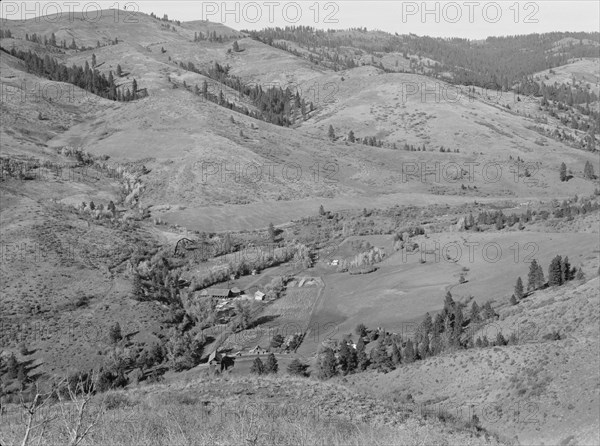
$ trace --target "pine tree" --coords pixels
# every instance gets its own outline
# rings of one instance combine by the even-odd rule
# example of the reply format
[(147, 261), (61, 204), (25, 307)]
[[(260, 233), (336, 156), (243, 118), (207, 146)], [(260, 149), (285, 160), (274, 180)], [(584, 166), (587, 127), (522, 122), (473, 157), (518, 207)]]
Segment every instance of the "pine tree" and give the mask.
[(318, 378), (324, 380), (328, 379), (336, 375), (336, 362), (334, 353), (332, 349), (326, 346), (322, 351), (319, 356), (318, 367)]
[(548, 275), (548, 286), (558, 286), (562, 285), (562, 281), (563, 277), (562, 272), (562, 259), (560, 255), (556, 255), (549, 266)]
[(28, 378), (27, 373), (27, 371), (25, 367), (25, 364), (21, 363), (18, 365), (17, 372), (17, 377), (16, 377), (18, 381), (21, 385), (22, 387), (25, 385)]
[(334, 129), (332, 125), (330, 125), (328, 131), (328, 137), (332, 140), (336, 139), (335, 138), (335, 133)]
[(451, 291), (447, 291), (447, 292), (444, 299), (444, 308), (443, 310), (445, 314), (451, 314), (454, 306), (454, 301), (450, 292)]
[(269, 223), (268, 230), (268, 236), (270, 241), (273, 242), (275, 241), (276, 237), (276, 231), (274, 226), (273, 223)]
[(563, 283), (570, 281), (573, 277), (569, 260), (567, 256), (566, 255), (562, 262), (561, 268), (562, 278)]
[(351, 129), (348, 134), (348, 141), (352, 143), (354, 143), (356, 140), (354, 133)]
[(360, 371), (366, 370), (369, 365), (369, 360), (365, 350), (365, 345), (364, 341), (362, 337), (360, 337), (357, 343), (357, 366)]
[(430, 347), (429, 338), (427, 337), (426, 336), (418, 346), (418, 355), (420, 359), (424, 359), (430, 356)]
[(478, 305), (476, 301), (473, 301), (470, 314), (470, 320), (472, 323), (476, 323), (480, 322), (481, 319), (480, 314), (480, 310)]
[(350, 364), (349, 366), (350, 360), (350, 354), (351, 356), (350, 348), (346, 342), (342, 341), (339, 351), (339, 362), (340, 368), (344, 375), (350, 372)]
[(497, 334), (496, 341), (496, 345), (499, 346), (504, 346), (508, 343), (502, 334), (503, 333), (499, 331)]
[(510, 300), (511, 305), (517, 305), (518, 301), (515, 296), (515, 294), (512, 294)]
[(235, 52), (239, 52), (240, 50), (239, 46), (237, 41), (234, 41), (233, 46), (233, 51)]
[(403, 355), (404, 361), (406, 363), (411, 363), (415, 361), (415, 353), (413, 343), (411, 339), (408, 339), (406, 342)]
[(528, 281), (527, 290), (530, 291), (536, 290), (538, 287), (538, 277), (537, 279), (538, 271), (538, 266), (537, 262), (534, 258), (530, 264), (528, 276)]
[(11, 379), (15, 379), (17, 376), (18, 372), (19, 364), (14, 354), (15, 353), (11, 353), (7, 361), (6, 360), (8, 378)]
[(518, 277), (514, 290), (514, 295), (517, 300), (521, 300), (522, 299), (524, 294), (523, 285), (521, 277)]
[(545, 283), (545, 279), (543, 270), (542, 266), (538, 264), (537, 268), (536, 279), (537, 288), (541, 288), (543, 287)]
[(430, 333), (433, 333), (433, 324), (432, 319), (429, 313), (427, 312), (421, 324), (421, 331), (423, 336), (427, 338)]
[[(321, 216), (325, 215), (325, 211), (323, 205), (320, 205), (319, 210), (319, 215)], [(365, 328), (366, 330), (366, 327)]]
[(386, 340), (385, 334), (380, 337), (376, 345), (371, 352), (372, 358), (372, 365), (380, 370), (385, 369), (391, 368), (391, 359), (387, 353)]
[(278, 371), (278, 363), (276, 358), (274, 354), (272, 352), (267, 358), (266, 364), (265, 367), (265, 373), (272, 374), (276, 374)]
[(462, 327), (464, 320), (462, 309), (460, 304), (454, 304), (454, 318), (453, 329), (451, 337), (451, 341), (452, 345), (456, 346), (460, 345), (460, 339), (462, 332)]
[(496, 313), (493, 309), (490, 301), (487, 301), (483, 306), (483, 313), (484, 319), (488, 319), (496, 317)]
[(115, 322), (109, 329), (109, 339), (113, 345), (114, 344), (115, 344), (121, 340), (122, 338), (121, 328), (119, 323)]
[(444, 315), (441, 313), (437, 313), (435, 319), (433, 327), (433, 330), (434, 336), (437, 336), (444, 332), (445, 320)]
[(560, 180), (562, 182), (567, 181), (567, 168), (565, 163), (563, 162), (562, 161), (559, 172)]
[(593, 180), (597, 178), (596, 177), (592, 163), (590, 161), (586, 161), (584, 169), (584, 178)]
[(262, 375), (266, 373), (264, 364), (263, 363), (260, 358), (256, 357), (252, 365), (250, 372), (257, 375)]
[(393, 365), (397, 365), (401, 364), (402, 359), (400, 350), (395, 342), (394, 344), (393, 342), (392, 349), (392, 354), (391, 358)]

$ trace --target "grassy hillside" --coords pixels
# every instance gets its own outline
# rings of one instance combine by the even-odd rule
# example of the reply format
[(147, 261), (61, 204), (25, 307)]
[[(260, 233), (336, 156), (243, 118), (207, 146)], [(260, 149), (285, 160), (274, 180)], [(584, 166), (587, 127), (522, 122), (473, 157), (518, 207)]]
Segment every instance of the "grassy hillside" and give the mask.
[[(384, 399), (396, 399), (410, 393), (417, 403), (429, 406), (432, 411), (438, 408), (452, 408), (465, 417), (469, 412), (464, 408), (473, 405), (484, 426), (510, 437), (517, 436), (520, 444), (596, 444), (598, 435), (598, 388), (600, 384), (597, 373), (598, 327), (598, 277), (587, 281), (574, 283), (563, 288), (535, 292), (516, 306), (507, 306), (500, 310), (500, 320), (485, 327), (484, 333), (492, 339), (499, 331), (508, 336), (514, 331), (519, 339), (518, 345), (460, 351), (402, 366), (388, 374), (368, 373), (347, 377), (348, 385)], [(543, 337), (557, 331), (562, 339), (553, 341)], [(473, 337), (481, 336), (482, 332), (475, 332)]]
[[(137, 444), (180, 444), (211, 445), (217, 444), (308, 445), (326, 444), (331, 445), (445, 445), (449, 444), (474, 445), (507, 444), (482, 431), (466, 427), (461, 423), (443, 423), (434, 416), (425, 419), (413, 407), (381, 402), (373, 398), (359, 395), (339, 385), (320, 383), (307, 379), (282, 376), (265, 378), (222, 378), (194, 377), (185, 382), (141, 387), (127, 392), (112, 393), (92, 401), (88, 408), (91, 417), (100, 414), (99, 421), (86, 437), (85, 443), (122, 445)], [(14, 407), (9, 407), (10, 412), (1, 430), (3, 441), (11, 442), (22, 437), (23, 430)], [(56, 444), (66, 440), (65, 429), (56, 422), (44, 432), (43, 445)], [(57, 407), (49, 407), (45, 412), (46, 417), (59, 412)], [(39, 434), (39, 430), (32, 432), (32, 438)]]

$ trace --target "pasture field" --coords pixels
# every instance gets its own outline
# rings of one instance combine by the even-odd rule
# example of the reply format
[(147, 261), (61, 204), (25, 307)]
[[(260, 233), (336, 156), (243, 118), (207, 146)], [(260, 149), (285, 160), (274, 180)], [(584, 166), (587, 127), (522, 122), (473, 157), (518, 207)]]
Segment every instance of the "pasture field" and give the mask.
[[(597, 264), (599, 245), (597, 234), (519, 232), (485, 233), (462, 233), (446, 233), (415, 237), (414, 240), (430, 254), (423, 254), (419, 251), (412, 253), (398, 251), (377, 265), (378, 270), (370, 274), (353, 276), (346, 273), (338, 273), (333, 270), (323, 276), (326, 287), (310, 324), (335, 324), (338, 337), (352, 332), (358, 323), (364, 323), (368, 326), (381, 326), (390, 331), (406, 330), (406, 324), (420, 320), (426, 312), (434, 313), (443, 307), (443, 297), (449, 290), (456, 301), (469, 301), (471, 295), (480, 305), (491, 299), (496, 305), (507, 303), (519, 275), (526, 285), (529, 263), (534, 258), (541, 264), (546, 276), (549, 263), (555, 255), (567, 255), (573, 266), (587, 265), (583, 269), (593, 274)], [(458, 283), (462, 273), (465, 277), (466, 283)], [(502, 251), (495, 261), (497, 248)], [(469, 245), (474, 253), (469, 257)], [(445, 258), (444, 254), (450, 255), (452, 259)], [(456, 246), (461, 248), (462, 252), (456, 251)], [(425, 263), (420, 263), (423, 256)]]

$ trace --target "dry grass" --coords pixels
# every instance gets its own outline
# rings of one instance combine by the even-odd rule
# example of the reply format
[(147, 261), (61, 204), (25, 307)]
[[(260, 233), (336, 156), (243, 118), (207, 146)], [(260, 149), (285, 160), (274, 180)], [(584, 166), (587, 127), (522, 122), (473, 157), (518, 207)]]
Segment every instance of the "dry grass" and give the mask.
[[(187, 384), (145, 387), (129, 392), (115, 393), (90, 408), (90, 414), (105, 410), (99, 422), (82, 444), (93, 445), (223, 445), (339, 445), (470, 445), (499, 444), (498, 440), (433, 419), (424, 419), (406, 410), (400, 411), (369, 398), (359, 396), (345, 389), (304, 379), (286, 378), (245, 379), (194, 380)], [(22, 434), (22, 428), (14, 416), (3, 423), (0, 435), (4, 444), (14, 444)], [(41, 445), (64, 444), (66, 437), (62, 424), (52, 422), (47, 429)], [(52, 414), (52, 407), (45, 415)]]

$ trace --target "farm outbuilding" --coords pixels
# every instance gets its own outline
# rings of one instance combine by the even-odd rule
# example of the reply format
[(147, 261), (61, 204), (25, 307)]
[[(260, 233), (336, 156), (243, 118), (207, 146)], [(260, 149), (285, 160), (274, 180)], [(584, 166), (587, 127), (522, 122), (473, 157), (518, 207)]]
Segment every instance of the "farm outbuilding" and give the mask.
[(206, 289), (201, 292), (201, 296), (207, 296), (217, 298), (228, 298), (233, 297), (233, 293), (230, 289), (212, 288), (208, 288), (210, 289)]
[(254, 295), (255, 299), (256, 300), (263, 301), (265, 298), (265, 293), (264, 293), (260, 291), (256, 291)]

